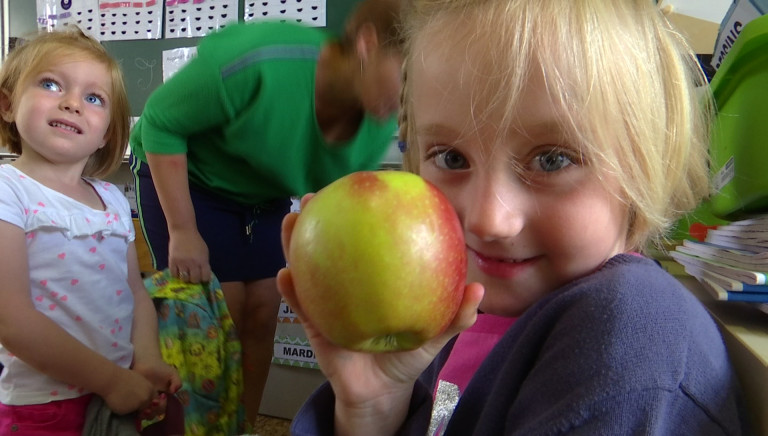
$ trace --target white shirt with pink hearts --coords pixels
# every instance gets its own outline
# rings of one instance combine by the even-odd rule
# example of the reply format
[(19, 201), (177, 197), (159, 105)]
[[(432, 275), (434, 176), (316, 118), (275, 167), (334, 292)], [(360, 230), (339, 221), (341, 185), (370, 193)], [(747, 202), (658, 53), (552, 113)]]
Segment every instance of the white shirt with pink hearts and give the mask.
[[(134, 302), (127, 280), (127, 247), (135, 237), (128, 201), (115, 185), (96, 179), (85, 179), (102, 199), (106, 210), (96, 210), (41, 184), (10, 165), (0, 165), (0, 219), (25, 229), (30, 271), (30, 296), (36, 309), (47, 316), (83, 343), (123, 367), (130, 367), (133, 354), (131, 336)], [(5, 367), (0, 380), (0, 402), (11, 405), (37, 404), (77, 397), (86, 393), (82, 388), (61, 383), (35, 370), (14, 356), (0, 344), (0, 361)]]

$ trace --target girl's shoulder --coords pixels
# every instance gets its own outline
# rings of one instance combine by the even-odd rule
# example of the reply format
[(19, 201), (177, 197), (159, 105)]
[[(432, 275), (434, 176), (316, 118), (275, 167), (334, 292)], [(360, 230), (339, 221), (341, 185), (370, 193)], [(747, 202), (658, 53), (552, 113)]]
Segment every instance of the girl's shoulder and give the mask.
[(122, 202), (122, 200), (128, 201), (119, 186), (111, 182), (100, 179), (89, 177), (84, 178), (96, 191), (103, 199), (106, 203), (108, 199), (111, 202)]
[(9, 163), (2, 163), (0, 166), (0, 180), (4, 179), (5, 180), (14, 180), (18, 178), (22, 173)]
[(97, 234), (111, 234), (132, 240), (133, 232), (130, 207), (127, 199), (118, 187), (111, 183), (102, 180), (90, 178), (83, 179), (93, 187), (103, 202), (104, 209), (94, 209), (76, 200), (49, 188), (10, 165), (0, 165), (0, 216), (4, 219), (10, 217), (27, 232), (43, 229), (52, 232), (61, 232), (69, 239)]
[(131, 210), (128, 200), (120, 186), (105, 180), (93, 178), (85, 178), (86, 181), (93, 186), (94, 190), (99, 194), (105, 206), (107, 211), (112, 213), (123, 221), (130, 222), (131, 218)]
[(44, 186), (10, 164), (0, 164), (0, 189), (7, 195), (9, 192), (14, 194), (14, 198), (26, 198), (29, 193), (39, 191)]
[[(491, 357), (508, 366), (520, 361), (535, 362), (535, 367), (521, 367), (519, 379), (536, 388), (526, 390), (537, 394), (518, 402), (529, 405), (525, 413), (536, 416), (530, 409), (538, 401), (543, 413), (551, 413), (551, 404), (567, 404), (569, 409), (562, 412), (561, 426), (585, 425), (606, 426), (608, 416), (619, 416), (644, 401), (657, 413), (679, 418), (689, 418), (692, 410), (704, 419), (701, 409), (723, 421), (729, 416), (734, 385), (727, 351), (716, 324), (699, 300), (652, 259), (628, 255), (620, 255), (608, 261), (601, 269), (560, 289), (528, 310), (509, 330)], [(679, 410), (661, 412), (664, 407), (658, 398), (675, 397), (674, 404)]]
[(627, 304), (639, 303), (650, 304), (654, 301), (668, 299), (698, 301), (686, 289), (681, 283), (661, 267), (659, 263), (652, 259), (638, 254), (624, 253), (615, 256), (607, 261), (600, 269), (565, 286), (563, 292), (583, 293), (585, 297), (622, 299)]
[[(623, 253), (611, 259), (600, 269), (565, 286), (549, 295), (527, 310), (515, 325), (519, 328), (524, 326), (540, 328), (544, 331), (555, 331), (567, 341), (586, 342), (596, 345), (597, 350), (608, 350), (607, 344), (630, 344), (659, 352), (675, 343), (683, 347), (688, 346), (692, 337), (720, 340), (718, 331), (709, 313), (696, 297), (652, 259)], [(664, 341), (656, 340), (665, 337)]]
[[(715, 352), (712, 343), (723, 343), (717, 327), (704, 305), (676, 279), (668, 273), (652, 259), (624, 254), (614, 257), (599, 270), (566, 286), (530, 309), (517, 324), (546, 325), (548, 331), (557, 331), (565, 342), (592, 344), (595, 359), (601, 353), (607, 353), (603, 357), (614, 358), (629, 347), (634, 351), (630, 354), (654, 360), (659, 353), (667, 353), (666, 349), (673, 348), (684, 353), (698, 347), (709, 348), (709, 352)], [(723, 355), (724, 349), (716, 350)]]

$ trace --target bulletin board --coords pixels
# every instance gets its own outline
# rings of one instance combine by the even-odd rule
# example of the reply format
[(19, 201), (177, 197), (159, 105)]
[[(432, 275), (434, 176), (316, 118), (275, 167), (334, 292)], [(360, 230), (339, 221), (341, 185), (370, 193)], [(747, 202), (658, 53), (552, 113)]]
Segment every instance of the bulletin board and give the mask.
[[(171, 38), (103, 41), (103, 44), (110, 53), (121, 65), (124, 74), (132, 115), (139, 116), (149, 95), (163, 82), (162, 59), (163, 51), (184, 47), (196, 46), (200, 37), (190, 38)], [(345, 19), (355, 5), (360, 0), (326, 0), (326, 27), (328, 31), (338, 35), (342, 33)], [(246, 4), (250, 0), (238, 0), (238, 20), (242, 22)]]

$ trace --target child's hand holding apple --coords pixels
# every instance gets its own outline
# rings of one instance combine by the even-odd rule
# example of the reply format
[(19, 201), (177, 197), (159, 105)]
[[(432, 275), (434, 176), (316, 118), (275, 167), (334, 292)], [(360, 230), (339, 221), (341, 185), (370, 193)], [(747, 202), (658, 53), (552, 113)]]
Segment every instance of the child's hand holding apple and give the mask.
[(483, 288), (477, 283), (466, 285), (466, 254), (461, 226), (452, 206), (438, 190), (414, 174), (391, 171), (353, 173), (329, 185), (317, 194), (302, 199), (301, 214), (289, 214), (283, 222), (282, 240), (289, 266), (278, 274), (278, 286), (284, 298), (301, 320), (321, 368), (333, 387), (336, 398), (337, 420), (369, 419), (371, 413), (389, 416), (391, 422), (401, 422), (395, 417), (406, 412), (414, 382), (450, 338), (474, 323)]

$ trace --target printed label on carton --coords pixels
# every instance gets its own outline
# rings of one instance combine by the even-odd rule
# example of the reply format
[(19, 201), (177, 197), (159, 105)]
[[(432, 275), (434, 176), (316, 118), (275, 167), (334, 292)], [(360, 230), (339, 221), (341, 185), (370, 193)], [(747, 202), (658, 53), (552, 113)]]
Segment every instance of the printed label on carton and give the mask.
[(732, 155), (730, 158), (717, 173), (714, 177), (712, 183), (715, 192), (718, 192), (734, 178), (735, 174), (735, 167), (734, 158)]
[(711, 62), (712, 67), (716, 70), (720, 67), (725, 57), (730, 50), (746, 24), (756, 18), (760, 17), (765, 12), (761, 9), (768, 9), (763, 7), (759, 7), (751, 1), (746, 1), (742, 0), (734, 3), (729, 10), (721, 24)]

